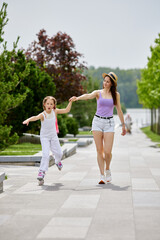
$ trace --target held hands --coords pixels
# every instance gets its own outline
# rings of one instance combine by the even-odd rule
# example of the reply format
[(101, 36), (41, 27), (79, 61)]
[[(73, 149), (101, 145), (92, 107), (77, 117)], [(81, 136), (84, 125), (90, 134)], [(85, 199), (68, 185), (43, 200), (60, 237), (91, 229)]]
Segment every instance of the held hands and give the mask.
[(77, 97), (75, 96), (72, 97), (68, 100), (71, 102), (77, 101)]

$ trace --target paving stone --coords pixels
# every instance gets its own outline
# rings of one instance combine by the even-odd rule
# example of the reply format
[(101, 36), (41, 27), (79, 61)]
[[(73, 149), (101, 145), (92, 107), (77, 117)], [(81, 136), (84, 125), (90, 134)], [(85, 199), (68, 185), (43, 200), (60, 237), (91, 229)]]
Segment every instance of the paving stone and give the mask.
[(132, 184), (133, 190), (158, 190), (156, 191), (160, 190), (158, 186), (153, 178), (132, 178)]
[(41, 216), (48, 215), (46, 216), (50, 215), (54, 215), (54, 214), (56, 211), (56, 209), (50, 209), (46, 208), (45, 210), (45, 208), (41, 209), (42, 208), (37, 209), (31, 208), (29, 209), (22, 209), (15, 214), (20, 215), (26, 215), (33, 216), (31, 215), (35, 216), (33, 215), (37, 216)]
[(63, 208), (83, 208), (81, 209), (86, 208), (84, 209), (88, 208), (90, 209), (91, 208), (96, 208), (97, 205), (100, 197), (100, 195), (71, 195), (64, 203), (62, 207)]
[(82, 180), (87, 173), (85, 172), (69, 172), (67, 173), (59, 179), (61, 180), (59, 181), (78, 181)]
[(152, 208), (156, 207), (160, 207), (160, 192), (152, 192), (149, 191), (145, 192), (133, 192), (133, 203), (135, 207), (152, 207)]
[(150, 170), (153, 176), (160, 176), (160, 168), (151, 168)]
[(156, 240), (160, 239), (160, 226), (159, 228), (160, 220), (160, 208), (135, 208), (134, 212), (135, 218), (135, 223), (137, 239), (139, 240), (142, 239), (148, 239), (146, 240), (152, 239)]
[[(51, 220), (47, 225), (40, 233), (37, 238), (40, 239), (48, 238), (55, 239), (59, 238), (74, 239), (80, 238), (84, 239), (86, 235), (92, 219), (90, 218), (74, 218), (76, 217), (70, 218), (66, 218), (68, 217), (62, 218), (58, 217), (51, 219)], [(62, 230), (63, 227), (63, 232)]]
[(0, 215), (0, 225), (4, 224), (11, 216), (12, 215)]
[(100, 185), (98, 183), (100, 173), (98, 167), (96, 150), (94, 142), (85, 148), (77, 148), (77, 153), (63, 160), (63, 168), (61, 172), (54, 166), (50, 167), (45, 177), (45, 181), (44, 186), (40, 187), (37, 183), (37, 173), (39, 168), (35, 166), (21, 166), (1, 165), (1, 171), (5, 173), (9, 178), (4, 182), (4, 192), (0, 194), (0, 237), (4, 240), (12, 239), (13, 240), (32, 240), (41, 239), (45, 240), (56, 239), (64, 240), (68, 239), (85, 240), (100, 240), (104, 239), (115, 240), (160, 240), (160, 234), (159, 230), (160, 220), (160, 171), (159, 150), (150, 147), (151, 143), (139, 129), (133, 129), (133, 134), (122, 137), (120, 128), (116, 128), (113, 150), (113, 155), (111, 163), (112, 182), (108, 184)]
[(130, 159), (130, 166), (133, 167), (140, 167), (138, 168), (143, 167), (143, 168), (146, 167), (146, 163), (143, 157), (138, 156), (134, 157), (136, 156), (131, 156)]
[(41, 194), (47, 186), (38, 186), (38, 184), (32, 183), (28, 183), (26, 184), (22, 187), (18, 189), (15, 191), (14, 190), (14, 194)]

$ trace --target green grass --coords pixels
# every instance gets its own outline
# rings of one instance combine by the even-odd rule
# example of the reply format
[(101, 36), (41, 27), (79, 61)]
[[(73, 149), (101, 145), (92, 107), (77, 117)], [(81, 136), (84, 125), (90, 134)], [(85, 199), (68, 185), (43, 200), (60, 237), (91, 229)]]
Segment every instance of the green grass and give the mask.
[(9, 146), (9, 147), (2, 151), (0, 151), (0, 155), (33, 155), (39, 152), (42, 148), (41, 149), (41, 144), (24, 143), (23, 143), (21, 144), (17, 144)]
[(78, 135), (92, 135), (92, 132), (88, 131), (82, 131), (81, 133), (80, 131)]
[(146, 137), (149, 137), (153, 142), (157, 142), (159, 144), (157, 144), (160, 148), (160, 135), (157, 134), (152, 132), (150, 129), (150, 126), (147, 127), (143, 128), (140, 129), (148, 136)]
[(68, 139), (69, 142), (75, 142), (79, 139)]

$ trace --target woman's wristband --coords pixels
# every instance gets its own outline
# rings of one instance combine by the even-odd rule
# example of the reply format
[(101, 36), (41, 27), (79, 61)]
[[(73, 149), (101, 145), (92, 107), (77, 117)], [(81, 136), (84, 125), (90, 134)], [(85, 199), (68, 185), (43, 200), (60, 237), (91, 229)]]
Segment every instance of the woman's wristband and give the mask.
[(123, 126), (124, 125), (125, 127), (125, 123), (124, 122), (120, 124)]

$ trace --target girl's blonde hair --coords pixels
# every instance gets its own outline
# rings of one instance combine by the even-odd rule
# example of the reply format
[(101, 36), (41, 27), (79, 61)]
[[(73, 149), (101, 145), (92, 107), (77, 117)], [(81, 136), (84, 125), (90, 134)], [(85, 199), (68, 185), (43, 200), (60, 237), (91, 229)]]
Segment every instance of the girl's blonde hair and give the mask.
[(54, 109), (56, 109), (57, 100), (52, 96), (46, 96), (43, 100), (43, 109), (45, 110), (46, 109), (44, 105), (48, 99), (54, 100), (53, 101), (54, 105)]

